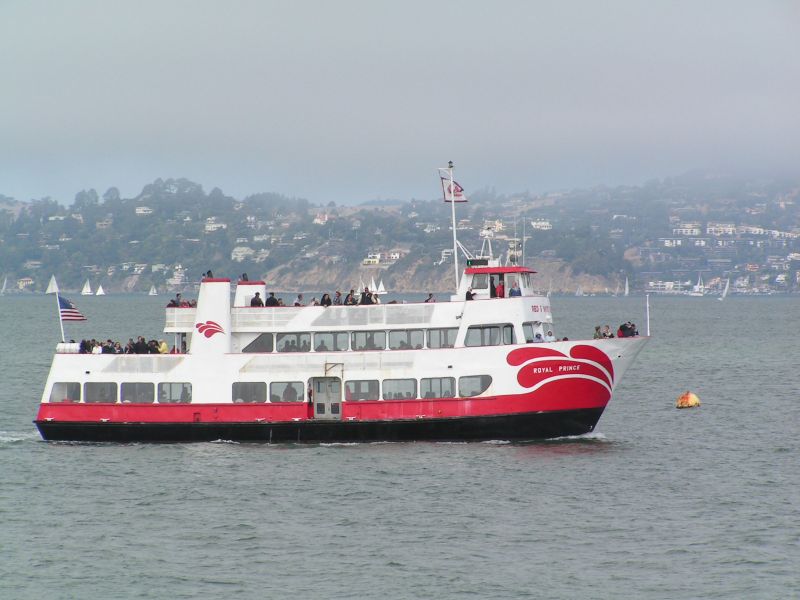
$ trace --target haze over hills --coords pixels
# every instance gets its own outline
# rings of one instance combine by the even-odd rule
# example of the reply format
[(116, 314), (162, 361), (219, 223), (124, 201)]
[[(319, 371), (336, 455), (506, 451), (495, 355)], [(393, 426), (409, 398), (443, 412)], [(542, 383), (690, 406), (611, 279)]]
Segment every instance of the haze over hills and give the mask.
[[(124, 199), (113, 186), (101, 195), (94, 190), (81, 190), (68, 207), (48, 198), (23, 203), (0, 195), (0, 276), (9, 278), (9, 287), (41, 292), (53, 272), (64, 289), (78, 289), (87, 279), (109, 291), (147, 291), (152, 284), (163, 291), (188, 288), (209, 268), (218, 276), (262, 278), (277, 290), (344, 290), (375, 278), (394, 291), (445, 291), (453, 288), (451, 207), (439, 200), (375, 201), (356, 206), (316, 205), (304, 199), (266, 192), (236, 199), (215, 188), (207, 193), (201, 185), (185, 179), (156, 179), (134, 197)], [(491, 227), (495, 254), (503, 253), (505, 260), (523, 262), (537, 270), (540, 288), (572, 293), (580, 286), (586, 293), (615, 291), (627, 277), (635, 290), (663, 291), (669, 282), (680, 287), (702, 275), (707, 285), (718, 288), (729, 277), (739, 291), (795, 291), (800, 261), (800, 180), (732, 177), (697, 172), (636, 186), (599, 187), (541, 194), (498, 194), (490, 189), (468, 191), (469, 202), (457, 205), (459, 240), (475, 253), (481, 247), (480, 231)]]

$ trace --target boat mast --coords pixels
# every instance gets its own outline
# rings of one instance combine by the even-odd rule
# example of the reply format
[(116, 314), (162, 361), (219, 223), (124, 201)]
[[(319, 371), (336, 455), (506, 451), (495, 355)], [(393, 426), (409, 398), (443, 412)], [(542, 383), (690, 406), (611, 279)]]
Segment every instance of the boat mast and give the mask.
[(448, 164), (449, 188), (451, 196), (451, 209), (452, 221), (453, 243), (454, 275), (455, 273), (455, 293), (458, 293), (459, 278), (458, 265), (458, 246), (456, 229), (455, 206), (455, 199), (453, 173), (454, 166), (453, 161), (449, 161)]

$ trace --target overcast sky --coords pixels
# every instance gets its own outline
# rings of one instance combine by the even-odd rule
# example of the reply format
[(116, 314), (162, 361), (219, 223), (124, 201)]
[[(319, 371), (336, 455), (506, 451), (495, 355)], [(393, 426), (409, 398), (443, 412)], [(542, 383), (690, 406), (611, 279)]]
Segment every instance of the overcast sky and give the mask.
[(101, 194), (112, 185), (130, 197), (157, 177), (185, 177), (240, 198), (264, 190), (305, 197), (314, 202), (353, 203), (375, 198), (433, 198), (440, 192), (435, 168), (454, 160), (458, 179), (467, 191), (488, 185), (505, 192), (646, 181), (695, 169), (800, 172), (800, 2), (792, 1), (494, 1), (167, 1), (72, 1), (0, 0), (0, 193), (24, 200), (49, 196), (69, 204), (78, 190), (93, 187)]

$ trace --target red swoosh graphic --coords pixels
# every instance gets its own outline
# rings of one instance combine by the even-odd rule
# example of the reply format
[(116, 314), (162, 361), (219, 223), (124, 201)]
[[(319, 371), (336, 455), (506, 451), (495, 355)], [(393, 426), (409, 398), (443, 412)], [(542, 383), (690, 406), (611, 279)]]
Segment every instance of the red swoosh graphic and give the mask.
[(575, 362), (571, 360), (542, 360), (527, 364), (520, 369), (517, 376), (518, 381), (522, 387), (533, 387), (539, 383), (555, 377), (572, 376), (588, 376), (596, 378), (611, 386), (608, 376), (603, 370), (592, 364)]
[(208, 322), (196, 324), (196, 327), (200, 333), (204, 335), (206, 338), (210, 338), (217, 333), (224, 333), (224, 329), (217, 323), (213, 321), (206, 321)]
[(612, 382), (614, 379), (614, 371), (612, 363), (609, 357), (602, 351), (592, 346), (582, 345), (575, 345), (570, 352), (571, 357), (581, 359), (590, 360), (599, 364), (607, 370), (610, 375)]

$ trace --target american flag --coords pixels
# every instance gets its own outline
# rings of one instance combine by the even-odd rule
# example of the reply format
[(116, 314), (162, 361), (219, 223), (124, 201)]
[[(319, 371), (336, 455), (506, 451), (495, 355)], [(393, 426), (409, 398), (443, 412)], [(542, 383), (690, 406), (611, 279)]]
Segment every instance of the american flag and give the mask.
[(88, 319), (77, 309), (73, 303), (59, 294), (58, 299), (60, 310), (60, 316), (63, 321), (84, 321)]

